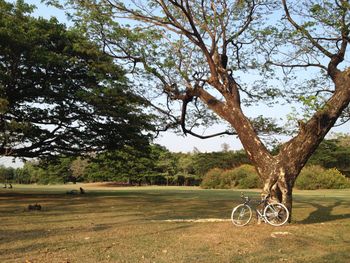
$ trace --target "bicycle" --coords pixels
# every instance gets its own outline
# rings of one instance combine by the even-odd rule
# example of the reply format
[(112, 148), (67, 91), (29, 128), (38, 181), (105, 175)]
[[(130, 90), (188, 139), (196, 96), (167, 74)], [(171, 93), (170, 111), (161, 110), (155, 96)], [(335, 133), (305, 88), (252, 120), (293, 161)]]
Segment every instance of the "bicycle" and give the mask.
[[(273, 226), (280, 226), (284, 224), (288, 221), (289, 216), (289, 212), (287, 208), (282, 203), (276, 202), (269, 202), (269, 195), (268, 195), (256, 204), (255, 210), (257, 218), (258, 218), (269, 224)], [(231, 215), (231, 219), (232, 223), (236, 226), (245, 226), (251, 221), (252, 217), (252, 209), (250, 205), (251, 198), (245, 197), (242, 192), (241, 197), (245, 202), (233, 208)], [(261, 205), (264, 205), (260, 212), (257, 208)]]

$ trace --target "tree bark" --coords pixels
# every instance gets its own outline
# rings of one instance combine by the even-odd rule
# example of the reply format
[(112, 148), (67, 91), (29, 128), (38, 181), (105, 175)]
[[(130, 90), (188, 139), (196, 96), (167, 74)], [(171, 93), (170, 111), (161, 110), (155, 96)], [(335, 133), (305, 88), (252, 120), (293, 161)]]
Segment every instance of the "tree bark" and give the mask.
[(323, 108), (316, 112), (312, 118), (307, 122), (300, 125), (298, 135), (283, 145), (278, 155), (272, 156), (264, 146), (250, 122), (245, 116), (233, 94), (231, 100), (229, 96), (225, 96), (227, 103), (224, 109), (217, 113), (229, 122), (236, 131), (241, 142), (248, 156), (256, 168), (259, 175), (264, 183), (262, 194), (265, 195), (269, 194), (273, 200), (281, 202), (286, 206), (290, 213), (289, 222), (291, 221), (293, 197), (292, 196), (294, 183), (305, 164), (329, 131), (334, 125), (343, 110), (349, 105), (350, 99), (350, 71), (344, 71), (335, 75), (333, 79), (335, 84), (335, 92), (327, 102)]
[(293, 175), (285, 176), (287, 175), (284, 176), (279, 178), (278, 182), (277, 183), (279, 191), (280, 189), (281, 194), (281, 198), (279, 201), (285, 205), (289, 212), (289, 217), (288, 221), (290, 224), (292, 216), (292, 212), (293, 196), (292, 197), (293, 188), (296, 176), (297, 175)]
[(269, 178), (264, 180), (264, 184), (263, 193), (270, 194), (272, 199), (282, 202), (286, 206), (290, 213), (289, 223), (292, 215), (293, 191), (293, 186), (301, 170), (328, 132), (333, 126), (343, 110), (349, 105), (350, 99), (350, 73), (345, 71), (336, 75), (334, 79), (335, 85), (335, 92), (322, 109), (317, 112), (307, 123), (301, 125), (298, 135), (283, 145), (278, 155), (273, 157), (274, 161), (268, 170)]

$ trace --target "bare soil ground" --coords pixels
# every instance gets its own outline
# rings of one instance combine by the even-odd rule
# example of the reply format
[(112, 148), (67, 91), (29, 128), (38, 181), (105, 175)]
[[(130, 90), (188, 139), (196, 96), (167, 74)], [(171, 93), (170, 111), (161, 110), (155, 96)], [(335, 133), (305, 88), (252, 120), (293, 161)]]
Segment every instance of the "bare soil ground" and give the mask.
[[(350, 190), (320, 191), (296, 191), (295, 198), (293, 220), (292, 224), (281, 227), (274, 227), (264, 224), (257, 225), (255, 221), (246, 227), (236, 228), (228, 220), (232, 207), (240, 202), (240, 191), (228, 190), (203, 190), (195, 188), (177, 187), (123, 187), (92, 185), (79, 185), (49, 186), (21, 186), (15, 185), (13, 189), (0, 189), (0, 262), (48, 262), (52, 263), (87, 262), (211, 262), (349, 262), (350, 248)], [(69, 190), (79, 189), (80, 186), (86, 190), (86, 194), (68, 195), (64, 193)], [(28, 211), (28, 205), (37, 203), (42, 206), (42, 211)], [(258, 197), (258, 191), (245, 191), (252, 197)]]

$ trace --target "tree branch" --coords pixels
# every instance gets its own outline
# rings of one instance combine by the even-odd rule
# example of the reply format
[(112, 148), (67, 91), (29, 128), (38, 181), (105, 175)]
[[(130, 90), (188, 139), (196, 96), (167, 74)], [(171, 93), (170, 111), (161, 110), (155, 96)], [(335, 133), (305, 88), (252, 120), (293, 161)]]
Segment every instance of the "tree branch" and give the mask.
[(180, 122), (182, 130), (183, 131), (185, 135), (189, 134), (195, 137), (202, 139), (206, 139), (224, 135), (236, 135), (238, 134), (234, 132), (226, 131), (222, 132), (208, 135), (200, 135), (192, 131), (192, 127), (191, 129), (187, 129), (186, 126), (186, 119), (187, 107), (188, 103), (192, 101), (194, 97), (194, 96), (189, 95), (183, 100), (182, 109), (182, 110)]
[(309, 41), (318, 49), (325, 55), (331, 58), (335, 55), (333, 54), (327, 50), (322, 46), (311, 36), (309, 32), (294, 21), (289, 12), (289, 10), (287, 6), (286, 0), (282, 0), (283, 7), (288, 21), (299, 31), (306, 36)]
[(328, 68), (321, 64), (312, 63), (306, 64), (290, 64), (278, 63), (270, 61), (267, 61), (266, 64), (268, 64), (284, 68), (301, 68), (314, 67), (318, 67), (323, 69), (327, 71), (328, 69)]

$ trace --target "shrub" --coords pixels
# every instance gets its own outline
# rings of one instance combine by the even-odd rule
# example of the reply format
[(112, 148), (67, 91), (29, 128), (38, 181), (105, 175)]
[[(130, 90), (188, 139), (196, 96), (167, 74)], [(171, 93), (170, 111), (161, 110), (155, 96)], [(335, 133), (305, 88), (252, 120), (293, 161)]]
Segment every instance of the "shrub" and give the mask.
[(231, 170), (227, 170), (223, 171), (220, 177), (220, 184), (219, 188), (223, 189), (227, 189), (234, 188), (236, 185), (236, 181), (234, 169), (229, 169)]
[(238, 188), (244, 189), (257, 188), (261, 188), (262, 186), (262, 182), (257, 174), (258, 173), (250, 174), (247, 177), (243, 178), (239, 181)]
[(243, 165), (236, 168), (228, 170), (224, 170), (216, 168), (213, 169), (204, 175), (203, 180), (201, 186), (203, 188), (226, 189), (235, 188), (258, 188), (262, 186), (261, 182), (256, 172), (254, 167), (250, 165)]
[(257, 188), (262, 186), (261, 182), (258, 175), (255, 170), (254, 166), (245, 164), (233, 169), (227, 171), (222, 175), (229, 177), (229, 179), (231, 183), (231, 188), (235, 187), (240, 188)]
[(350, 188), (350, 180), (343, 175), (340, 171), (335, 168), (331, 168), (333, 169), (329, 169), (324, 172), (321, 177), (321, 182), (325, 189), (339, 189)]
[(334, 168), (326, 170), (320, 166), (313, 165), (315, 166), (308, 166), (303, 169), (300, 174), (296, 181), (296, 188), (305, 190), (326, 189), (341, 189), (350, 187), (350, 181), (340, 172)]
[(311, 190), (318, 189), (317, 182), (317, 175), (322, 174), (325, 170), (323, 167), (315, 165), (311, 165), (311, 166), (304, 167), (301, 172), (296, 181), (295, 185), (297, 189)]
[(202, 184), (201, 182), (201, 187), (207, 189), (212, 189), (212, 188), (216, 189), (220, 188), (221, 182), (221, 175), (223, 172), (223, 170), (218, 168), (214, 168), (210, 170), (203, 176)]

